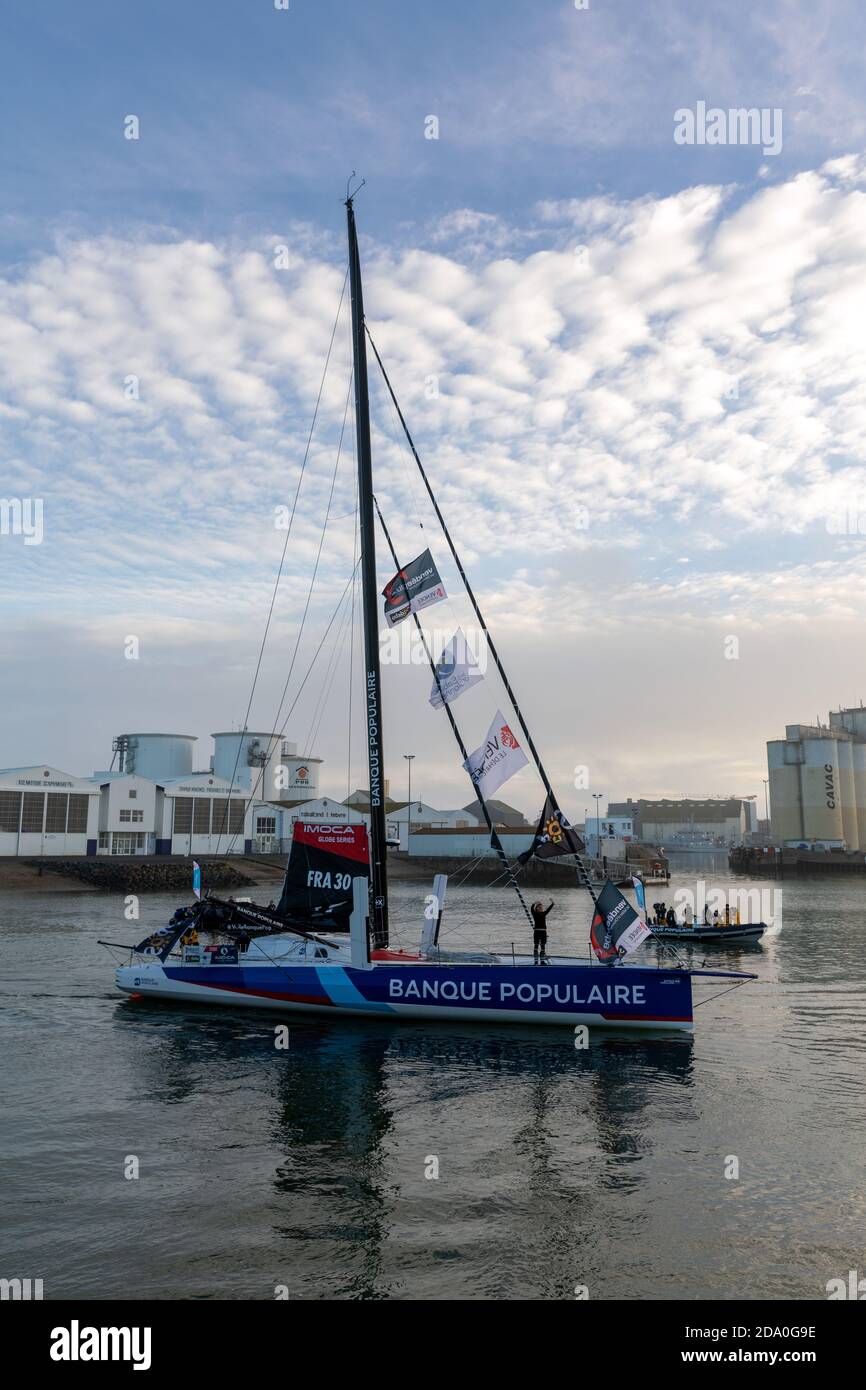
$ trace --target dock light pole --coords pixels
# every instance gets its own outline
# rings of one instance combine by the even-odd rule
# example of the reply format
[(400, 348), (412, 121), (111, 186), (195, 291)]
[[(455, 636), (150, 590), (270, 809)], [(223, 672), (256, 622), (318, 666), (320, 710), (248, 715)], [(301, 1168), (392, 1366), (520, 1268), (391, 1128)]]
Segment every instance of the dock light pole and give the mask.
[(408, 815), (407, 838), (407, 853), (410, 853), (411, 843), (411, 820), (412, 814), (411, 807), (412, 803), (411, 790), (411, 763), (415, 756), (414, 754), (405, 754), (403, 758), (407, 761), (408, 767)]
[(600, 832), (600, 801), (603, 797), (603, 793), (593, 793), (592, 795), (596, 805), (596, 858), (601, 859), (600, 846), (601, 837)]

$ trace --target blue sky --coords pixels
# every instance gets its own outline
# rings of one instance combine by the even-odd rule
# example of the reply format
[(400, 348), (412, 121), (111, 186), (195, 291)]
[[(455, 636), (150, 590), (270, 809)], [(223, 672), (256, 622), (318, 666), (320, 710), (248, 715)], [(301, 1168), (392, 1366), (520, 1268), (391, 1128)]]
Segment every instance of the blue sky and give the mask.
[[(0, 409), (6, 497), (45, 499), (44, 543), (1, 536), (7, 710), (0, 766), (45, 759), (78, 772), (107, 763), (111, 734), (145, 726), (206, 734), (241, 717), (280, 544), (272, 511), (293, 493), (342, 280), (344, 183), (353, 167), (368, 179), (358, 204), (367, 273), (367, 313), (558, 780), (573, 812), (583, 812), (572, 770), (588, 765), (593, 786), (609, 795), (760, 791), (764, 741), (789, 723), (865, 693), (861, 616), (864, 537), (828, 527), (827, 518), (866, 507), (863, 311), (866, 100), (861, 73), (866, 17), (855, 3), (648, 3), (454, 4), (240, 3), (40, 4), (4, 14), (0, 98), (4, 198), (0, 229)], [(264, 726), (275, 709), (315, 553), (347, 386), (348, 344), (342, 322), (304, 488), (284, 593), (254, 721)], [(396, 747), (423, 740), (416, 770), (425, 797), (450, 804), (468, 799), (438, 718), (427, 710), (424, 672), (394, 670), (390, 726)], [(698, 104), (782, 111), (783, 149), (674, 143), (674, 112)], [(417, 545), (416, 500), (390, 414), (376, 397), (377, 461), (402, 552)], [(351, 458), (342, 466), (314, 611), (322, 629), (351, 557)], [(344, 747), (340, 657), (320, 746), (336, 791), (345, 791)], [(498, 692), (465, 696), (468, 743), (480, 740)], [(538, 793), (528, 774), (512, 785), (512, 800), (533, 809)], [(118, 655), (129, 632), (142, 637), (138, 663)], [(470, 620), (455, 596), (440, 625)], [(123, 139), (127, 115), (139, 117), (140, 139)], [(123, 398), (128, 376), (140, 379), (140, 400)], [(285, 244), (291, 264), (276, 270), (273, 248)], [(740, 644), (736, 661), (720, 655), (731, 634)]]

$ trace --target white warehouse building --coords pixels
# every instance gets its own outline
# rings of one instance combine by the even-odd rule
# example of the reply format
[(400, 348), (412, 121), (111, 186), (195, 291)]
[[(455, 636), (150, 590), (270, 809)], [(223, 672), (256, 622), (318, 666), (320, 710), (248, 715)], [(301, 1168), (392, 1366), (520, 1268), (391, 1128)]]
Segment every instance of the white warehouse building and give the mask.
[(288, 809), (317, 799), (321, 758), (298, 755), (297, 746), (279, 734), (231, 731), (214, 733), (214, 753), (204, 771), (193, 770), (195, 736), (175, 733), (129, 733), (114, 737), (112, 768), (83, 778), (43, 764), (0, 770), (0, 857), (26, 857), (98, 855), (196, 855), (243, 854), (291, 838), (294, 816), (288, 818)]
[(96, 853), (100, 791), (92, 782), (44, 764), (0, 770), (0, 856), (41, 857), (47, 855), (76, 856)]
[[(318, 795), (320, 758), (299, 756), (296, 745), (276, 734), (232, 731), (213, 734), (215, 751), (206, 770), (193, 771), (195, 736), (169, 733), (122, 734), (113, 739), (114, 765), (85, 779), (46, 765), (0, 770), (0, 857), (93, 856), (207, 856), (287, 853), (296, 821), (369, 824), (368, 793), (358, 790), (343, 801)], [(415, 839), (427, 830), (437, 832), (436, 853), (450, 853), (442, 836), (449, 831), (478, 831), (481, 820), (468, 809), (440, 810), (417, 798), (410, 805), (386, 799), (386, 831), (392, 844), (420, 852)]]

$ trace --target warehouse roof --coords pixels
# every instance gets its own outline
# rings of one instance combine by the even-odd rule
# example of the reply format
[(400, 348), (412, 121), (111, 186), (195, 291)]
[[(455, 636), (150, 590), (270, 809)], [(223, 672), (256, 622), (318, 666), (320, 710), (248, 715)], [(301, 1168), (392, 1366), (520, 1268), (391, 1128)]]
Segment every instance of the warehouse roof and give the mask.
[(679, 799), (641, 800), (638, 804), (643, 822), (676, 822), (686, 820), (701, 822), (719, 822), (740, 816), (742, 811), (742, 800), (738, 798), (721, 799)]

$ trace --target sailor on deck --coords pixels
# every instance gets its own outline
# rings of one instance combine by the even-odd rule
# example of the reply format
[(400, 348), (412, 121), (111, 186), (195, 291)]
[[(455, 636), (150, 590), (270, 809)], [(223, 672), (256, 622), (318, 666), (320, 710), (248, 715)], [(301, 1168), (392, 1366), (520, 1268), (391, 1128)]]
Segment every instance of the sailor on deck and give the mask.
[(531, 913), (533, 921), (533, 949), (534, 963), (546, 964), (546, 952), (547, 936), (546, 917), (555, 905), (552, 899), (547, 909), (543, 908), (541, 901), (534, 902), (531, 906)]

